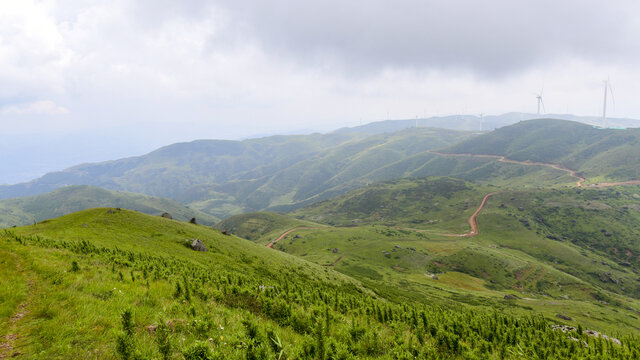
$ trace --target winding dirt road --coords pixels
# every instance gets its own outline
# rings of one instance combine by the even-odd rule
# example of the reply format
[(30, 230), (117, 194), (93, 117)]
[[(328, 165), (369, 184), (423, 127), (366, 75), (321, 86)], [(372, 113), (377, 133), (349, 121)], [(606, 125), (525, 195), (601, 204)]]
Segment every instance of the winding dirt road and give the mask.
[[(433, 151), (426, 151), (429, 153), (441, 156), (466, 157), (475, 157), (496, 159), (501, 162), (529, 166), (540, 166), (547, 167), (566, 172), (571, 176), (577, 178), (576, 187), (587, 188), (599, 188), (626, 185), (640, 185), (640, 180), (633, 180), (618, 182), (598, 183), (594, 184), (584, 185), (585, 178), (576, 171), (554, 163), (549, 163), (528, 161), (521, 161), (509, 159), (499, 155), (478, 154), (456, 153), (444, 153)], [(493, 192), (484, 196), (483, 200), (478, 208), (468, 220), (471, 230), (464, 234), (438, 234), (438, 235), (462, 237), (472, 237), (478, 235), (479, 229), (477, 222), (477, 217), (486, 204), (488, 198), (500, 192)]]
[(268, 244), (265, 246), (268, 248), (272, 248), (274, 245), (285, 237), (292, 232), (296, 230), (307, 229), (318, 229), (318, 227), (296, 227), (287, 231), (281, 235), (276, 239), (272, 241)]
[[(585, 178), (576, 171), (554, 163), (512, 160), (500, 155), (457, 153), (445, 153), (434, 151), (426, 151), (429, 153), (440, 156), (459, 157), (470, 157), (496, 159), (500, 162), (528, 166), (542, 166), (566, 172), (569, 175), (577, 179), (576, 187), (587, 188), (598, 188), (627, 185), (640, 185), (640, 180), (633, 180), (618, 182), (609, 182), (584, 185)], [(462, 234), (439, 233), (436, 235), (456, 237), (472, 237), (479, 234), (479, 228), (477, 218), (491, 196), (501, 192), (497, 191), (485, 195), (476, 211), (472, 214), (468, 220), (470, 231)], [(272, 248), (272, 246), (293, 231), (300, 229), (318, 229), (311, 227), (296, 227), (285, 232), (278, 238), (267, 245), (268, 248)], [(428, 231), (420, 229), (401, 228), (403, 229), (424, 232)], [(333, 266), (342, 259), (342, 255), (337, 261), (332, 264), (327, 266)]]
[(535, 162), (527, 160), (523, 161), (508, 159), (503, 156), (497, 155), (479, 154), (457, 153), (445, 153), (433, 151), (426, 151), (429, 153), (441, 156), (462, 157), (471, 157), (484, 158), (495, 159), (501, 162), (529, 166), (540, 166), (547, 167), (566, 172), (571, 176), (577, 178), (578, 180), (576, 184), (578, 187), (582, 187), (585, 180), (577, 171), (570, 169), (555, 163)]

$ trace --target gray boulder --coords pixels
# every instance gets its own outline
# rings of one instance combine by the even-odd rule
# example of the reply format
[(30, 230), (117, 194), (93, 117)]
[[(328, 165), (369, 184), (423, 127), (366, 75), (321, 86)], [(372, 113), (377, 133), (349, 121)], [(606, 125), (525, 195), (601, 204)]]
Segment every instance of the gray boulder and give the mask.
[(208, 251), (208, 250), (202, 241), (198, 239), (193, 239), (190, 246), (191, 246), (191, 249), (195, 251), (200, 251), (204, 252)]

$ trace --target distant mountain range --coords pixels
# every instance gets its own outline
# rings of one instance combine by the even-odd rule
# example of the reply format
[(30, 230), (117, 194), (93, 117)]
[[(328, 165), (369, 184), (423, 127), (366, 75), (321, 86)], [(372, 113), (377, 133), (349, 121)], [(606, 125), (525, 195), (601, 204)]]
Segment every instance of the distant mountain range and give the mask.
[[(595, 181), (640, 179), (640, 130), (599, 129), (579, 122), (553, 119), (540, 119), (523, 121), (489, 132), (467, 131), (415, 126), (416, 119), (374, 123), (359, 127), (342, 129), (328, 134), (277, 136), (239, 141), (217, 140), (202, 140), (166, 146), (146, 155), (99, 163), (78, 165), (65, 170), (51, 173), (27, 183), (0, 186), (0, 198), (14, 198), (43, 194), (68, 185), (89, 185), (111, 190), (139, 193), (170, 199), (217, 218), (253, 211), (288, 211), (339, 195), (353, 189), (377, 182), (410, 177), (449, 176), (485, 184), (518, 185), (533, 186), (533, 172), (540, 181), (567, 182), (566, 174), (537, 168), (528, 168), (502, 163), (490, 158), (448, 157), (435, 154), (430, 151), (499, 155), (518, 160), (554, 162), (581, 172)], [(457, 119), (453, 117), (428, 120), (437, 125), (450, 121), (450, 127), (470, 128), (476, 116)], [(513, 121), (522, 114), (506, 114), (500, 117), (485, 117), (485, 124)]]

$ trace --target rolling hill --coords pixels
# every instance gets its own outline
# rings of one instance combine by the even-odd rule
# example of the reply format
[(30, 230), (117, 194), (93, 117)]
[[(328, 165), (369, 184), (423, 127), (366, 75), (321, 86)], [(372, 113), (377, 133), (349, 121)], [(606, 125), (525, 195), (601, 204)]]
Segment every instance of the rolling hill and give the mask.
[(293, 136), (279, 136), (241, 141), (229, 141), (205, 140), (172, 145), (143, 156), (102, 163), (81, 165), (59, 172), (48, 174), (29, 183), (0, 187), (0, 196), (4, 198), (37, 194), (67, 185), (84, 184), (115, 190), (141, 193), (173, 199), (194, 208), (221, 218), (234, 214), (278, 207), (294, 207), (333, 196), (363, 184), (359, 179), (380, 167), (426, 150), (442, 148), (468, 137), (473, 133), (439, 129), (421, 128), (388, 134), (370, 135), (360, 133)]
[[(450, 305), (446, 308), (399, 298), (382, 288), (369, 288), (366, 284), (328, 268), (204, 227), (150, 216), (126, 210), (100, 208), (82, 211), (38, 224), (0, 233), (0, 297), (0, 355), (4, 357), (61, 359), (76, 358), (126, 359), (173, 358), (195, 359), (286, 358), (298, 359), (355, 358), (369, 359), (426, 358), (458, 359), (485, 356), (496, 358), (514, 353), (527, 357), (599, 356), (615, 359), (628, 359), (639, 354), (640, 344), (636, 338), (623, 337), (624, 346), (584, 334), (571, 333), (589, 346), (582, 346), (567, 334), (549, 326), (555, 322), (527, 314), (507, 301), (502, 301), (503, 307), (514, 311), (474, 311), (479, 305)], [(197, 238), (209, 249), (205, 252), (194, 251), (188, 245)]]
[[(398, 296), (429, 303), (457, 302), (501, 308), (500, 302), (506, 295), (516, 307), (503, 310), (517, 312), (523, 309), (552, 318), (556, 315), (568, 316), (572, 322), (611, 332), (624, 330), (638, 335), (637, 319), (640, 314), (640, 249), (635, 225), (640, 219), (640, 186), (626, 186), (606, 188), (491, 189), (448, 178), (394, 180), (351, 191), (341, 196), (300, 209), (290, 214), (289, 229), (298, 228), (280, 239), (273, 248), (327, 266), (353, 277), (389, 296)], [(251, 233), (253, 241), (264, 245), (279, 237), (281, 233), (265, 232), (261, 235), (253, 214), (225, 219), (221, 224), (233, 223), (245, 233)], [(467, 219), (477, 208), (484, 194), (489, 191), (495, 192), (478, 216), (480, 233), (469, 237)], [(295, 219), (312, 220), (326, 225), (302, 228)], [(282, 214), (278, 216), (280, 223), (287, 224)]]
[(64, 187), (45, 194), (22, 198), (0, 200), (0, 228), (4, 228), (17, 225), (25, 225), (95, 207), (100, 206), (118, 207), (138, 211), (152, 215), (160, 215), (167, 211), (175, 220), (186, 221), (195, 218), (200, 223), (207, 225), (212, 225), (218, 221), (215, 217), (186, 207), (172, 200), (132, 193), (106, 190), (96, 187), (79, 185)]
[(513, 160), (558, 163), (568, 168), (580, 171), (584, 176), (598, 179), (627, 180), (640, 178), (640, 128), (622, 130), (612, 129), (601, 129), (575, 122), (547, 119), (536, 120), (524, 121), (514, 125), (498, 129), (490, 133), (458, 143), (442, 151), (444, 152), (455, 153), (500, 155)]

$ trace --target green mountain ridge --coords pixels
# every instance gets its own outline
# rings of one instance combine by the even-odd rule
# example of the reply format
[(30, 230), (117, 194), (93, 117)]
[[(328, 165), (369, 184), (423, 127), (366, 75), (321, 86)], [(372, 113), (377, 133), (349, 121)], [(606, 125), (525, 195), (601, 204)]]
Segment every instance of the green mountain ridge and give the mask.
[(45, 194), (22, 198), (0, 200), (0, 228), (24, 225), (69, 214), (75, 212), (96, 207), (118, 207), (138, 211), (152, 215), (160, 215), (167, 211), (174, 219), (181, 221), (188, 221), (194, 217), (200, 223), (211, 226), (219, 220), (210, 215), (186, 207), (172, 200), (126, 192), (112, 191), (90, 186), (79, 185), (64, 187)]
[(640, 179), (640, 129), (601, 129), (575, 122), (549, 119), (523, 121), (514, 125), (498, 129), (490, 133), (454, 145), (442, 151), (452, 153), (461, 153), (501, 155), (514, 160), (558, 163), (568, 168), (580, 171), (584, 176), (615, 180), (625, 180)]

